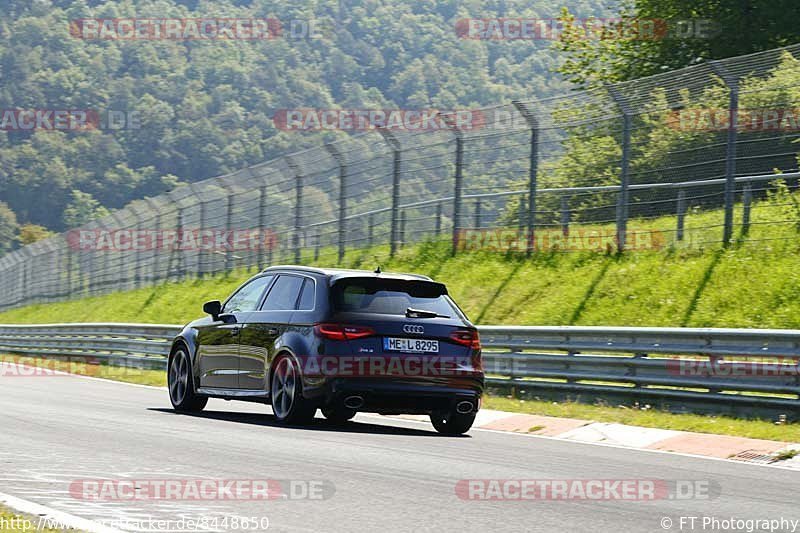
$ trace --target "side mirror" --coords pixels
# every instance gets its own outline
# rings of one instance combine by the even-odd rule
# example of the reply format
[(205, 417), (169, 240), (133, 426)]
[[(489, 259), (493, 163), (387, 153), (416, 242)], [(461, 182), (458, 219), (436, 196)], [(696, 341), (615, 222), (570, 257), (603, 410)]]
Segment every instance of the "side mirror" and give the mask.
[(211, 300), (213, 301), (206, 302), (203, 306), (203, 311), (211, 316), (215, 321), (219, 320), (222, 308), (222, 303), (218, 300)]

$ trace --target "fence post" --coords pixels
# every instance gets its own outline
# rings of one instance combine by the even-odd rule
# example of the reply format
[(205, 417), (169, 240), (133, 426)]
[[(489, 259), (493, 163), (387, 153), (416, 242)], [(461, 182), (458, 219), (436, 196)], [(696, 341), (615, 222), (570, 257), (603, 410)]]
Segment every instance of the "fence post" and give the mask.
[(406, 211), (401, 209), (400, 214), (399, 239), (399, 243), (398, 244), (401, 249), (405, 243), (406, 221)]
[(474, 225), (475, 229), (481, 229), (481, 217), (482, 203), (480, 198), (476, 198), (475, 211)]
[(629, 209), (629, 175), (632, 120), (633, 112), (626, 99), (619, 91), (616, 86), (608, 85), (607, 88), (610, 96), (621, 110), (623, 121), (621, 166), (620, 177), (620, 187), (617, 200), (617, 211), (616, 215), (617, 235), (617, 242), (618, 252), (624, 252), (626, 244), (627, 224)]
[(442, 202), (437, 202), (436, 212), (435, 233), (437, 237), (441, 235), (442, 226), (443, 206)]
[(295, 176), (295, 199), (294, 222), (293, 238), (294, 254), (294, 263), (299, 264), (301, 260), (300, 245), (300, 237), (302, 218), (302, 197), (303, 177), (299, 166), (296, 162), (293, 157), (287, 155), (283, 157)]
[(457, 125), (452, 115), (441, 114), (440, 116), (451, 132), (452, 130), (456, 142), (455, 159), (454, 193), (453, 198), (453, 219), (452, 242), (452, 255), (456, 255), (459, 245), (460, 238), (463, 185), (463, 167), (464, 145), (464, 134)]
[(513, 101), (514, 105), (527, 122), (530, 128), (530, 143), (529, 166), (527, 228), (527, 241), (526, 252), (529, 256), (534, 249), (535, 241), (535, 220), (537, 195), (538, 161), (539, 127), (537, 118), (532, 112), (527, 105), (519, 101)]
[(346, 205), (347, 207), (346, 188), (347, 168), (344, 156), (334, 144), (326, 142), (325, 147), (337, 163), (339, 170), (339, 201), (338, 224), (338, 262), (341, 263), (344, 257), (345, 249), (346, 223)]
[[(134, 290), (141, 287), (141, 273), (142, 251), (138, 250), (134, 247), (132, 251), (134, 255), (133, 286)], [(144, 232), (143, 222), (139, 208), (139, 204), (137, 203), (135, 208), (132, 207), (131, 211), (134, 215), (136, 219), (135, 230), (138, 239)]]
[(742, 235), (747, 235), (749, 231), (750, 223), (751, 210), (752, 196), (752, 185), (749, 181), (744, 185), (743, 198), (743, 206), (742, 229)]
[(65, 247), (66, 257), (66, 297), (69, 298), (72, 296), (72, 289), (73, 259), (72, 250), (68, 242)]
[[(204, 235), (205, 230), (206, 210), (206, 205), (196, 188), (196, 184), (190, 184), (190, 186), (198, 205), (198, 227), (198, 235)], [(201, 245), (197, 250), (196, 267), (196, 273), (197, 278), (202, 279), (205, 273), (205, 260), (206, 252)]]
[[(157, 270), (158, 256), (162, 249), (160, 244), (162, 235), (161, 232), (161, 214), (157, 207), (157, 203), (147, 196), (142, 201), (147, 205), (149, 212), (155, 215), (155, 227), (151, 229), (155, 232), (156, 238), (151, 250), (147, 250), (152, 258), (153, 272), (150, 276), (149, 281), (154, 282), (155, 278), (155, 274)], [(141, 276), (142, 286), (148, 286), (148, 274), (143, 264)]]
[(687, 211), (686, 193), (685, 189), (679, 189), (677, 200), (677, 224), (676, 239), (679, 241), (683, 241), (684, 237), (684, 228), (686, 209)]
[(726, 178), (724, 196), (725, 205), (723, 239), (723, 246), (729, 246), (733, 233), (733, 212), (734, 204), (737, 149), (738, 125), (738, 105), (739, 95), (738, 78), (727, 70), (720, 61), (709, 61), (710, 68), (723, 80), (729, 90), (729, 121), (727, 133), (726, 154)]
[(562, 229), (562, 233), (565, 237), (569, 235), (569, 226), (571, 219), (571, 214), (569, 204), (569, 200), (567, 196), (561, 194), (560, 201), (560, 220)]
[(368, 246), (371, 247), (373, 246), (374, 226), (374, 213), (370, 213), (368, 217)]
[[(234, 196), (233, 192), (229, 192), (227, 199), (226, 222), (226, 241), (232, 240), (231, 236), (233, 231), (232, 222), (233, 212)], [(233, 249), (232, 248), (225, 251), (225, 272), (227, 273), (232, 270), (233, 258)]]
[(394, 134), (390, 131), (385, 129), (379, 128), (377, 131), (381, 134), (384, 140), (393, 150), (392, 198), (391, 217), (390, 244), (390, 257), (393, 257), (396, 252), (397, 247), (399, 216), (399, 205), (400, 195), (399, 190), (400, 184), (401, 158), (401, 147), (400, 143)]
[(267, 185), (262, 185), (259, 189), (259, 212), (258, 216), (259, 234), (260, 241), (266, 249), (267, 259), (265, 264), (264, 257), (264, 250), (262, 249), (259, 255), (260, 259), (259, 270), (263, 270), (265, 266), (271, 263), (271, 258), (273, 243), (272, 234), (267, 239), (266, 216)]

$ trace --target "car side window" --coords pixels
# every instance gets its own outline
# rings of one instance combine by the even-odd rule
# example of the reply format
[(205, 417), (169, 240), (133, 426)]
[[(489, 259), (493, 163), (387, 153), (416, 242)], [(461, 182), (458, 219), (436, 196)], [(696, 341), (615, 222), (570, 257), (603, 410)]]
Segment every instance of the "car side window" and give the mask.
[(264, 291), (273, 279), (275, 275), (268, 275), (254, 279), (237, 291), (226, 303), (223, 309), (223, 313), (251, 312), (257, 309)]
[(314, 310), (315, 306), (315, 283), (312, 279), (306, 278), (304, 282), (297, 308), (299, 310), (305, 310), (307, 311)]
[(304, 279), (298, 276), (284, 275), (280, 275), (269, 292), (265, 301), (261, 309), (267, 311), (290, 310), (294, 310)]

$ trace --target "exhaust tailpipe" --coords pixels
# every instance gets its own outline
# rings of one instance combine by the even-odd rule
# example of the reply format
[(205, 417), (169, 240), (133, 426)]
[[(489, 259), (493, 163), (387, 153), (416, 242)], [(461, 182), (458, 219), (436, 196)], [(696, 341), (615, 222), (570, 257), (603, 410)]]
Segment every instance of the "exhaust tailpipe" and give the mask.
[(359, 396), (348, 396), (344, 401), (344, 406), (350, 409), (358, 409), (364, 405), (364, 401), (363, 397)]
[(460, 414), (466, 414), (471, 412), (474, 410), (474, 406), (472, 402), (468, 401), (460, 401), (456, 406), (456, 411)]

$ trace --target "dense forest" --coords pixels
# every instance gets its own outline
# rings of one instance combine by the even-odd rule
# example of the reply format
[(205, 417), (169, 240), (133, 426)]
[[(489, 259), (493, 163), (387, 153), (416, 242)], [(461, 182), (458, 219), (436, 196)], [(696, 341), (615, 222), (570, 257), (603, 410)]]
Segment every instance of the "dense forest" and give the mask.
[[(57, 232), (136, 199), (164, 192), (183, 182), (194, 182), (278, 156), (345, 133), (280, 131), (271, 120), (277, 110), (288, 108), (424, 108), (451, 109), (491, 104), (569, 89), (557, 72), (558, 56), (550, 41), (508, 42), (461, 39), (456, 33), (454, 23), (463, 17), (558, 17), (560, 7), (543, 0), (444, 1), (414, 0), (321, 0), (303, 3), (286, 0), (120, 0), (101, 2), (90, 0), (6, 0), (0, 4), (0, 109), (52, 109), (91, 110), (99, 114), (98, 127), (72, 131), (0, 131), (0, 201), (0, 220), (0, 250), (11, 248), (17, 231), (9, 226), (35, 224)], [(274, 18), (288, 27), (294, 21), (313, 24), (317, 31), (312, 36), (285, 33), (270, 40), (132, 40), (84, 39), (74, 34), (74, 21), (85, 19), (117, 19), (129, 17), (185, 18), (191, 17)], [(570, 1), (572, 10), (585, 16), (605, 14), (601, 0)], [(26, 243), (41, 237), (45, 229), (25, 225), (19, 238)]]
[[(465, 109), (565, 93), (576, 88), (626, 80), (717, 58), (750, 53), (800, 41), (800, 33), (792, 24), (800, 10), (795, 0), (752, 0), (743, 4), (713, 0), (567, 0), (559, 5), (541, 0), (308, 0), (5, 0), (0, 3), (0, 189), (0, 253), (96, 218), (133, 200), (162, 193), (182, 184), (200, 181), (349, 134), (341, 131), (284, 131), (273, 120), (285, 109)], [(613, 17), (605, 20), (653, 20), (667, 23), (665, 39), (587, 38), (582, 34), (528, 40), (465, 38), (465, 19), (573, 19), (581, 21), (593, 17)], [(269, 39), (126, 39), (86, 38), (81, 20), (211, 19), (270, 19), (284, 29)], [(573, 176), (607, 167), (611, 176), (618, 146), (612, 141), (607, 148), (596, 137), (604, 132), (578, 132), (564, 143), (565, 154), (545, 169), (556, 184), (564, 173)], [(6, 124), (8, 110), (82, 110), (91, 114), (91, 127), (61, 130), (12, 128)], [(675, 39), (672, 34), (677, 20), (709, 22), (713, 37)], [(644, 159), (652, 162), (667, 155), (661, 148)]]

